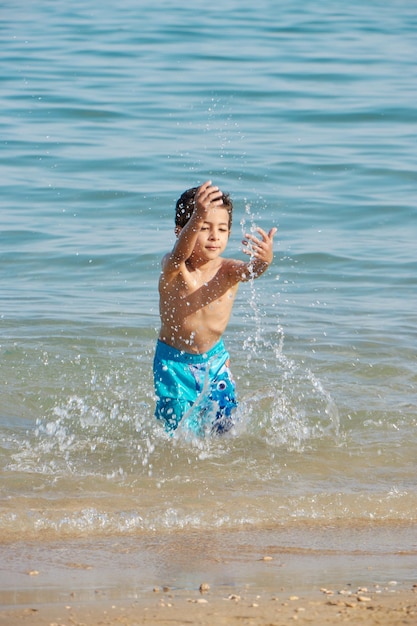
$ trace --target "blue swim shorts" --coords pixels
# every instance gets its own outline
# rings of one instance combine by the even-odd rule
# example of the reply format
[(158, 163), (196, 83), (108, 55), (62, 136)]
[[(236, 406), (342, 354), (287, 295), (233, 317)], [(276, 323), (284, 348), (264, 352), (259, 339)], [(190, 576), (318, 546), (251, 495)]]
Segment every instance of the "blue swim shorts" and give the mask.
[(234, 424), (232, 412), (237, 406), (235, 395), (235, 384), (229, 366), (230, 357), (224, 346), (223, 340), (219, 341), (211, 350), (204, 354), (193, 354), (178, 350), (159, 340), (158, 339), (154, 360), (154, 382), (157, 399), (155, 416), (163, 422), (167, 431), (172, 431), (176, 429), (184, 415), (194, 406), (200, 410), (201, 419), (206, 419), (209, 413), (211, 422), (211, 432), (221, 433), (231, 429)]

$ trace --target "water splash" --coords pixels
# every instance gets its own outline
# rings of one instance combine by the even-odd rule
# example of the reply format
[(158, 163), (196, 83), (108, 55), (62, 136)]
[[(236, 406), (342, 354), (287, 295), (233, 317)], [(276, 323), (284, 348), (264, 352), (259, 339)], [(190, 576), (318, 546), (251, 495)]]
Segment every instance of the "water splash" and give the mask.
[[(340, 423), (338, 410), (334, 401), (319, 379), (303, 364), (296, 363), (284, 354), (284, 330), (278, 320), (272, 334), (264, 330), (265, 313), (260, 305), (261, 299), (258, 292), (256, 280), (252, 277), (249, 283), (250, 294), (247, 302), (250, 310), (249, 320), (254, 329), (251, 334), (245, 336), (243, 343), (243, 350), (246, 355), (246, 362), (243, 379), (249, 381), (252, 391), (250, 397), (244, 400), (242, 411), (248, 432), (261, 436), (269, 445), (276, 446), (284, 445), (300, 451), (314, 440), (328, 436), (338, 441), (340, 434)], [(248, 203), (245, 208), (245, 216), (241, 221), (242, 233), (247, 232), (248, 226), (251, 233), (256, 233), (257, 229), (256, 217)]]
[[(45, 407), (43, 416), (37, 418), (34, 427), (26, 432), (26, 436), (12, 456), (7, 468), (14, 471), (53, 475), (57, 477), (75, 474), (82, 476), (95, 475), (110, 478), (119, 478), (137, 471), (140, 466), (147, 472), (151, 471), (150, 458), (155, 448), (155, 434), (156, 426), (151, 416), (150, 394), (148, 389), (132, 383), (138, 379), (138, 371), (133, 377), (131, 366), (107, 369), (91, 365), (89, 358), (84, 358), (76, 371), (71, 370), (72, 386), (79, 392), (67, 394), (61, 390), (56, 390), (56, 395), (49, 398), (50, 407)], [(81, 381), (83, 374), (88, 380)]]

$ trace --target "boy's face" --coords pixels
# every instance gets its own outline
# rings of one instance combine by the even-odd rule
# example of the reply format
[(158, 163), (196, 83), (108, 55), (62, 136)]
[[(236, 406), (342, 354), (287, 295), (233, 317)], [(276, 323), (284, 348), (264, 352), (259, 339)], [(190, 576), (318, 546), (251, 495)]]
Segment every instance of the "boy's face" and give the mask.
[(230, 234), (229, 221), (229, 214), (226, 208), (218, 207), (208, 210), (206, 220), (203, 224), (199, 232), (193, 254), (193, 256), (197, 256), (202, 260), (211, 260), (216, 258), (222, 254), (226, 248)]

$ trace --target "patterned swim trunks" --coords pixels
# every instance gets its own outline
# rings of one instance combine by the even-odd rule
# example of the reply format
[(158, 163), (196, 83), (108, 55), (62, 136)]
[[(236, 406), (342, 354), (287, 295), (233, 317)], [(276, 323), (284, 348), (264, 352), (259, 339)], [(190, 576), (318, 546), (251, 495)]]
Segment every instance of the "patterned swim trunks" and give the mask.
[(221, 434), (231, 429), (234, 424), (232, 412), (237, 406), (235, 395), (235, 384), (229, 366), (230, 357), (224, 346), (223, 340), (219, 341), (211, 350), (203, 354), (193, 354), (178, 350), (159, 340), (158, 339), (154, 360), (154, 382), (157, 399), (155, 416), (163, 422), (167, 431), (175, 430), (184, 416), (194, 406), (192, 422), (196, 431), (201, 430), (202, 424), (210, 420), (210, 432)]

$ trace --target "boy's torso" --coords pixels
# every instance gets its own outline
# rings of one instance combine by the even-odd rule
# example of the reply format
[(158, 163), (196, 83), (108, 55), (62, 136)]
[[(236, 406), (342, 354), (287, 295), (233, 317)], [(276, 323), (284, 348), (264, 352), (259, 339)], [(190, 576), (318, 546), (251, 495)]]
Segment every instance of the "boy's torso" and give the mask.
[(189, 270), (184, 263), (182, 269), (173, 280), (167, 283), (161, 278), (159, 287), (160, 293), (160, 303), (161, 329), (159, 338), (166, 343), (178, 349), (190, 352), (201, 353), (208, 350), (219, 341), (225, 330), (230, 317), (238, 286), (238, 283), (232, 284), (228, 278), (227, 267), (227, 260), (222, 259), (219, 265), (208, 268), (205, 272)]

